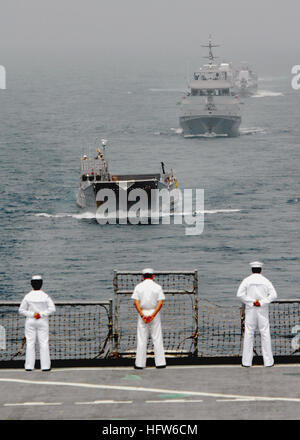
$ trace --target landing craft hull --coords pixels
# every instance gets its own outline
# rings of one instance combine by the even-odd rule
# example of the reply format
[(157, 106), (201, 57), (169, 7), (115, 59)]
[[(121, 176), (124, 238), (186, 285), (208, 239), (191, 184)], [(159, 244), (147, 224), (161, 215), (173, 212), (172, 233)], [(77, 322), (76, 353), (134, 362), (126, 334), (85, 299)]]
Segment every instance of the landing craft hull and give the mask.
[[(97, 213), (97, 219), (107, 219), (106, 214), (111, 219), (119, 223), (121, 218), (123, 223), (125, 217), (132, 223), (150, 223), (155, 218), (159, 218), (159, 214), (161, 208), (158, 196), (158, 191), (165, 189), (169, 192), (176, 188), (175, 184), (168, 185), (161, 182), (160, 180), (153, 179), (151, 180), (142, 180), (136, 181), (132, 180), (89, 182), (82, 182), (77, 195), (77, 204), (80, 208)], [(135, 208), (139, 201), (139, 192), (141, 189), (146, 202), (142, 204), (143, 210), (135, 216), (136, 212)], [(110, 194), (114, 194), (113, 200), (107, 204), (108, 199), (104, 195), (108, 193), (107, 190), (111, 190)], [(177, 202), (171, 196), (170, 205), (170, 212), (174, 211), (174, 204)], [(102, 211), (110, 207), (109, 213), (106, 212), (104, 217)], [(101, 193), (101, 189), (106, 191)]]
[(239, 136), (239, 129), (241, 122), (241, 116), (214, 116), (216, 115), (208, 116), (209, 115), (202, 116), (196, 115), (194, 116), (181, 116), (179, 120), (182, 128), (184, 137), (235, 137)]

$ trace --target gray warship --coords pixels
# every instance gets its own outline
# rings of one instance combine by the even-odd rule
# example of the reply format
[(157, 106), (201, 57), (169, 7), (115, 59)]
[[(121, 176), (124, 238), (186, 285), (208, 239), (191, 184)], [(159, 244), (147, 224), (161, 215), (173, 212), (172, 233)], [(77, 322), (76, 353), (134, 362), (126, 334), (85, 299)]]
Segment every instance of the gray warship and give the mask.
[(211, 48), (218, 47), (217, 45), (213, 45), (210, 37), (208, 45), (202, 45), (209, 49), (209, 63), (202, 66), (198, 71), (194, 72), (193, 80), (189, 84), (187, 93), (182, 99), (180, 105), (180, 114), (179, 121), (184, 137), (235, 137), (239, 135), (239, 127), (241, 123), (241, 114), (237, 96), (235, 96), (233, 89), (233, 78), (230, 64), (225, 63), (217, 64)]
[[(162, 208), (159, 196), (159, 191), (164, 189), (170, 192), (178, 187), (178, 183), (173, 171), (174, 170), (166, 171), (164, 163), (161, 162), (161, 173), (133, 174), (114, 174), (109, 171), (107, 162), (105, 155), (106, 140), (101, 141), (102, 150), (98, 146), (96, 156), (90, 157), (86, 155), (81, 156), (79, 187), (76, 202), (78, 206), (86, 211), (97, 212), (102, 205), (107, 202), (107, 197), (113, 192), (114, 205), (111, 213), (117, 222), (121, 219), (128, 218), (132, 209), (139, 199), (144, 197), (142, 208), (139, 214), (142, 223), (145, 218), (149, 220), (153, 218), (153, 213), (160, 213)], [(176, 191), (173, 191), (170, 198), (171, 212), (173, 211), (176, 200)], [(101, 189), (105, 196), (106, 197), (99, 197)]]
[(234, 89), (240, 96), (245, 97), (250, 96), (256, 93), (258, 88), (258, 76), (246, 62), (243, 62), (241, 68), (236, 71), (234, 77)]

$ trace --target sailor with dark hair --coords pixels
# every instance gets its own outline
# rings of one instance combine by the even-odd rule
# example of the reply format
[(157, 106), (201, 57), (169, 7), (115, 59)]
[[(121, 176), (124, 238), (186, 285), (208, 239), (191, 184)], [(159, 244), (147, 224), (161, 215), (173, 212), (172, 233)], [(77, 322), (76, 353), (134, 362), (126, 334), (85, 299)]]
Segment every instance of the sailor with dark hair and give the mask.
[(55, 311), (55, 306), (51, 298), (42, 289), (43, 281), (41, 275), (34, 275), (31, 280), (32, 290), (25, 296), (19, 308), (19, 313), (26, 317), (25, 326), (26, 352), (25, 367), (26, 371), (33, 371), (35, 364), (35, 346), (36, 338), (38, 338), (40, 350), (40, 359), (41, 369), (48, 372), (51, 368), (49, 349), (49, 331), (48, 316)]
[(161, 286), (153, 281), (154, 275), (153, 269), (148, 268), (143, 270), (143, 281), (136, 286), (131, 298), (134, 299), (134, 305), (139, 315), (137, 326), (137, 348), (135, 364), (135, 368), (140, 369), (144, 368), (146, 365), (147, 343), (150, 332), (154, 347), (155, 362), (156, 368), (165, 368), (166, 364), (164, 350), (160, 316), (159, 312), (163, 304), (165, 297)]
[(261, 274), (263, 263), (255, 261), (250, 264), (252, 270), (252, 274), (243, 280), (238, 289), (237, 296), (245, 305), (245, 327), (242, 362), (242, 366), (249, 367), (252, 365), (254, 341), (254, 337), (257, 326), (261, 336), (261, 342), (263, 359), (265, 367), (270, 367), (274, 365), (274, 361), (272, 352), (269, 319), (269, 305), (277, 296), (276, 290), (270, 281)]

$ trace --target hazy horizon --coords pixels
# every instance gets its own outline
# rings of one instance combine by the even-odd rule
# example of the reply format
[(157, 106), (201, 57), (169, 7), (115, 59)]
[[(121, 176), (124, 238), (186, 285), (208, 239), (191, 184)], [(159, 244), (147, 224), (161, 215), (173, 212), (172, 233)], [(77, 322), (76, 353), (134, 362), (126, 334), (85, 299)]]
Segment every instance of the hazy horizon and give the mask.
[(290, 75), (291, 66), (300, 63), (300, 57), (296, 33), (300, 12), (300, 4), (294, 0), (289, 0), (281, 5), (269, 0), (242, 2), (236, 0), (218, 1), (208, 3), (194, 0), (153, 0), (149, 2), (142, 0), (128, 0), (124, 3), (120, 0), (54, 0), (50, 1), (30, 0), (23, 2), (16, 0), (3, 0), (1, 4), (0, 29), (0, 65), (9, 66), (67, 63), (110, 66), (132, 70), (139, 70), (151, 67), (158, 69), (180, 69), (185, 72), (188, 64), (192, 70), (203, 63), (207, 50), (201, 47), (211, 34), (214, 42), (222, 47), (215, 48), (215, 54), (222, 60), (232, 61), (235, 66), (242, 61), (248, 61), (258, 73), (280, 75)]

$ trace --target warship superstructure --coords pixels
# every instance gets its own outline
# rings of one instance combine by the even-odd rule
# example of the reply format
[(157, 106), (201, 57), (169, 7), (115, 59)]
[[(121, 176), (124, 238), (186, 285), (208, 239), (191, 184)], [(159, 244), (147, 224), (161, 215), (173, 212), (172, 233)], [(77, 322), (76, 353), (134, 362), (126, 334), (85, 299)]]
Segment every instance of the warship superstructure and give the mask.
[(236, 71), (234, 77), (234, 89), (239, 95), (243, 97), (252, 95), (256, 93), (258, 88), (258, 77), (257, 75), (248, 64), (244, 62), (241, 68)]
[[(135, 214), (134, 206), (140, 201), (142, 210), (139, 214), (141, 218), (153, 217), (153, 213), (159, 213), (161, 209), (159, 195), (160, 190), (165, 189), (170, 192), (178, 186), (177, 180), (173, 171), (166, 171), (164, 163), (161, 162), (161, 173), (133, 174), (114, 174), (109, 171), (107, 162), (105, 158), (105, 150), (106, 142), (102, 141), (102, 152), (99, 146), (95, 157), (82, 156), (80, 166), (80, 172), (79, 189), (77, 195), (77, 205), (87, 211), (97, 212), (100, 207), (105, 203), (108, 207), (112, 207), (111, 213), (117, 220), (121, 218), (129, 218), (130, 214)], [(176, 198), (172, 197), (170, 203), (172, 208), (176, 202)], [(111, 204), (106, 203), (111, 196)], [(144, 205), (140, 200), (143, 199)]]
[(232, 69), (230, 63), (225, 63), (217, 64), (211, 48), (218, 47), (217, 45), (213, 45), (210, 37), (208, 45), (203, 46), (209, 48), (208, 63), (203, 65), (198, 71), (194, 72), (193, 80), (188, 84), (188, 92), (182, 99), (180, 105), (180, 115), (179, 120), (183, 133), (184, 137), (234, 137), (239, 135), (239, 127), (241, 123), (241, 113), (237, 96), (235, 96), (233, 89), (233, 84)]

